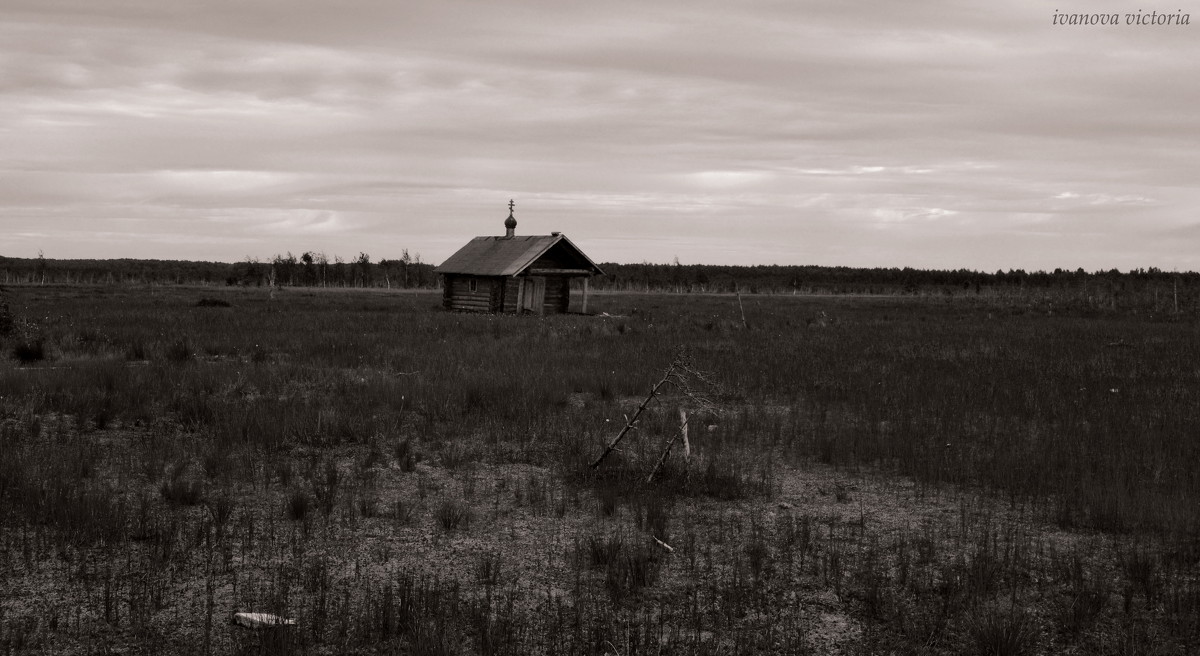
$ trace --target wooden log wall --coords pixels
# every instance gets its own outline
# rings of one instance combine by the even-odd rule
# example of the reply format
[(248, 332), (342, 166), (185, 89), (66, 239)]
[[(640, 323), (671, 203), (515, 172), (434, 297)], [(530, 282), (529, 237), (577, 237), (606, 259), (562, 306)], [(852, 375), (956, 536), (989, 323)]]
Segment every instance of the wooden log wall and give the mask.
[[(467, 311), (519, 313), (520, 293), (522, 278), (492, 278), (457, 275), (446, 275), (443, 292), (443, 307), (452, 310)], [(545, 277), (545, 294), (543, 304), (543, 314), (565, 313), (569, 310), (570, 292), (570, 277), (566, 276), (550, 275)], [(476, 290), (472, 292), (469, 285), (472, 278), (476, 281)]]
[(519, 309), (521, 280), (518, 278), (507, 278), (504, 282), (502, 294), (501, 311), (505, 313), (516, 313)]
[[(444, 290), (443, 305), (446, 309), (457, 310), (487, 312), (495, 311), (499, 308), (503, 286), (500, 281), (488, 278), (465, 276), (447, 276)], [(476, 291), (470, 291), (470, 283), (473, 278), (476, 282)]]

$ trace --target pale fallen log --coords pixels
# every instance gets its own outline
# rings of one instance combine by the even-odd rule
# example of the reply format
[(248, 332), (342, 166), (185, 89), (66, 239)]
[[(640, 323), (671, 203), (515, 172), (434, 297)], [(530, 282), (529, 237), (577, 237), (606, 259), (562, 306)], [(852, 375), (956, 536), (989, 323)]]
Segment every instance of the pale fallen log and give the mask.
[(237, 612), (232, 615), (231, 622), (235, 625), (251, 629), (269, 629), (296, 625), (296, 620), (269, 613), (243, 612)]
[(671, 438), (666, 445), (664, 450), (653, 469), (645, 480), (647, 484), (651, 483), (664, 464), (671, 451), (673, 445), (678, 438), (681, 437), (684, 445), (685, 453), (685, 460), (690, 458), (690, 445), (688, 441), (687, 418), (685, 410), (681, 407), (679, 410), (680, 422), (679, 434)]

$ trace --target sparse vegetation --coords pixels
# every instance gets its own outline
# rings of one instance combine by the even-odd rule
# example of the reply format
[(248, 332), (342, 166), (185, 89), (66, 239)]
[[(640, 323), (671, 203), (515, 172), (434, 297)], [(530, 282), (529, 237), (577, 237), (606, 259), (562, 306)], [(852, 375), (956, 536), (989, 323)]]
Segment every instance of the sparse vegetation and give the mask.
[[(246, 653), (277, 647), (291, 653), (667, 653), (1183, 654), (1200, 650), (1200, 481), (1193, 473), (1200, 458), (1200, 355), (1195, 317), (1086, 308), (1049, 314), (1036, 296), (858, 299), (743, 295), (741, 309), (733, 297), (595, 294), (588, 303), (613, 316), (520, 317), (446, 314), (431, 293), (295, 289), (274, 297), (255, 289), (204, 290), (217, 303), (198, 306), (196, 290), (59, 287), (8, 288), (9, 325), (0, 372), (0, 583), (0, 652), (90, 653), (101, 643), (112, 651)], [(710, 409), (687, 406), (688, 448), (679, 434), (683, 394), (660, 394), (603, 463), (590, 467), (637, 410), (680, 346), (721, 384)], [(236, 609), (294, 616), (299, 627), (265, 647), (215, 621)], [(41, 358), (15, 357), (35, 337)]]

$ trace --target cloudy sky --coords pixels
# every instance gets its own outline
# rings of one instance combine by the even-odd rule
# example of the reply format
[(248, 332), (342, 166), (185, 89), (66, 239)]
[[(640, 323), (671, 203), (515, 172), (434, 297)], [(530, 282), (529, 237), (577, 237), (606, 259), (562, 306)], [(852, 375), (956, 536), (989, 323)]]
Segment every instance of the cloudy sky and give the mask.
[[(519, 235), (563, 231), (597, 261), (971, 268), (1200, 269), (1200, 5), (1123, 2), (960, 1), (625, 0), (1, 0), (0, 52), (0, 256), (239, 260), (292, 251), (394, 259), (404, 248), (436, 265), (474, 235), (502, 234), (509, 198), (516, 199)], [(1189, 26), (1065, 26), (1052, 24), (1054, 12), (1134, 12), (1197, 13)]]

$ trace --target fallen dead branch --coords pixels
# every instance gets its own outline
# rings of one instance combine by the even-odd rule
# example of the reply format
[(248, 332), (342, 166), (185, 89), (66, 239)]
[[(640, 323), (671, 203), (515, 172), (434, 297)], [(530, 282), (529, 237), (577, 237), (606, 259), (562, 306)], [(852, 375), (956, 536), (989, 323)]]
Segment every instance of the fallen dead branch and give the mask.
[[(662, 378), (651, 387), (650, 391), (631, 417), (626, 417), (626, 422), (617, 435), (591, 465), (591, 469), (596, 469), (617, 447), (627, 434), (635, 428), (642, 413), (669, 388), (681, 394), (688, 403), (701, 411), (716, 412), (717, 408), (710, 395), (718, 388), (708, 374), (697, 368), (685, 350), (681, 348), (676, 351), (676, 355), (665, 371)], [(652, 479), (662, 465), (675, 441), (682, 435), (686, 451), (690, 457), (690, 444), (687, 440), (687, 413), (680, 407), (681, 425), (680, 433), (672, 437), (654, 469), (647, 480)]]

